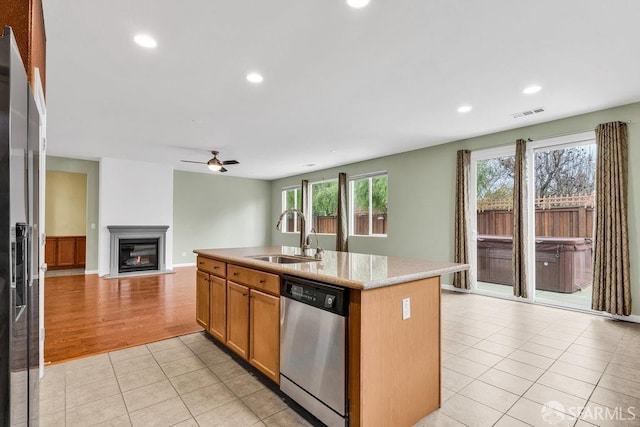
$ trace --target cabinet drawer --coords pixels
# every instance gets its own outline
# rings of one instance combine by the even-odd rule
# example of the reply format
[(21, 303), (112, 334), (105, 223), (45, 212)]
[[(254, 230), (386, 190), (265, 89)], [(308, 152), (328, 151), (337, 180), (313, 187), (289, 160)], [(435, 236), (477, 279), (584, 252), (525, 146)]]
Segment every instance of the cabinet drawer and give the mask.
[(197, 267), (200, 270), (205, 271), (220, 277), (226, 277), (226, 265), (224, 262), (207, 258), (202, 257), (198, 256)]
[(246, 268), (234, 265), (228, 265), (228, 276), (230, 280), (250, 286), (256, 289), (271, 293), (271, 294), (280, 295), (280, 279), (278, 275), (276, 275), (260, 271)]

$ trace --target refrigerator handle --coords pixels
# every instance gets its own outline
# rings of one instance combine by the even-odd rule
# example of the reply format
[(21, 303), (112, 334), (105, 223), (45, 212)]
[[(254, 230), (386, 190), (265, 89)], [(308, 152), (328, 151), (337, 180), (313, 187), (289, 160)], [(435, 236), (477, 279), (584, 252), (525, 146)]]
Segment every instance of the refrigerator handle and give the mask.
[(16, 289), (16, 279), (17, 281), (16, 275), (17, 265), (17, 241), (11, 241), (11, 278), (10, 285), (11, 289)]
[(16, 236), (15, 248), (12, 244), (12, 258), (13, 264), (12, 285), (15, 289), (15, 307), (16, 311), (15, 318), (18, 318), (26, 307), (27, 287), (29, 282), (28, 271), (29, 273), (28, 262), (28, 225), (24, 223), (17, 223), (15, 228)]
[(28, 288), (32, 287), (34, 277), (38, 274), (33, 271), (39, 267), (32, 265), (33, 258), (32, 249), (32, 245), (35, 240), (33, 234), (33, 226), (27, 226), (25, 237), (25, 242), (26, 250), (25, 255), (26, 279), (27, 277), (26, 286)]

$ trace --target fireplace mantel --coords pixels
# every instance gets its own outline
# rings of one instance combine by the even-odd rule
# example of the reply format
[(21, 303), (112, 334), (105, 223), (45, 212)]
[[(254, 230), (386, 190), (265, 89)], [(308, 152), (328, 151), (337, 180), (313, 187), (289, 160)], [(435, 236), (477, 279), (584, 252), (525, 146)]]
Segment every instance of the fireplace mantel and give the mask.
[[(110, 225), (106, 227), (110, 233), (110, 267), (109, 274), (104, 276), (104, 278), (114, 278), (137, 275), (172, 273), (172, 271), (166, 269), (166, 233), (169, 227), (168, 225)], [(158, 239), (158, 270), (135, 272), (119, 273), (118, 254), (120, 239)]]

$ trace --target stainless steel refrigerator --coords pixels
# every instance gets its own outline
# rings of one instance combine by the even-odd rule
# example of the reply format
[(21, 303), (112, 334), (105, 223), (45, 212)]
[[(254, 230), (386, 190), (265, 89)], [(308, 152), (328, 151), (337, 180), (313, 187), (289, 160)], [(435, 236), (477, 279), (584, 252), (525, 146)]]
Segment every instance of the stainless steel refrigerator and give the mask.
[(25, 426), (38, 425), (39, 349), (39, 243), (40, 231), (38, 226), (39, 210), (39, 177), (40, 135), (39, 114), (27, 79), (25, 70), (13, 35), (9, 27), (5, 27), (0, 38), (0, 415), (0, 426)]

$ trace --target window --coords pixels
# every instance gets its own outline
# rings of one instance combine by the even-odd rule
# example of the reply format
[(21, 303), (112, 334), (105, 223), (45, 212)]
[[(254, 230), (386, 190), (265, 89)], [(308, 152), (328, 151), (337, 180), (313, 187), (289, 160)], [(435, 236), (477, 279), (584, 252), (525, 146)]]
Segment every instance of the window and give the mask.
[(350, 203), (352, 215), (351, 222), (351, 235), (361, 235), (365, 236), (376, 235), (387, 235), (387, 229), (388, 178), (386, 172), (362, 176), (352, 177), (350, 183)]
[[(302, 192), (300, 187), (284, 188), (282, 194), (282, 203), (283, 211), (289, 209), (302, 209)], [(300, 230), (297, 214), (293, 213), (289, 213), (286, 217), (281, 228), (282, 232), (299, 232)]]
[(312, 222), (310, 226), (316, 230), (316, 233), (335, 234), (337, 229), (338, 184), (337, 180), (329, 180), (327, 181), (316, 182), (310, 184), (310, 192), (312, 204)]

